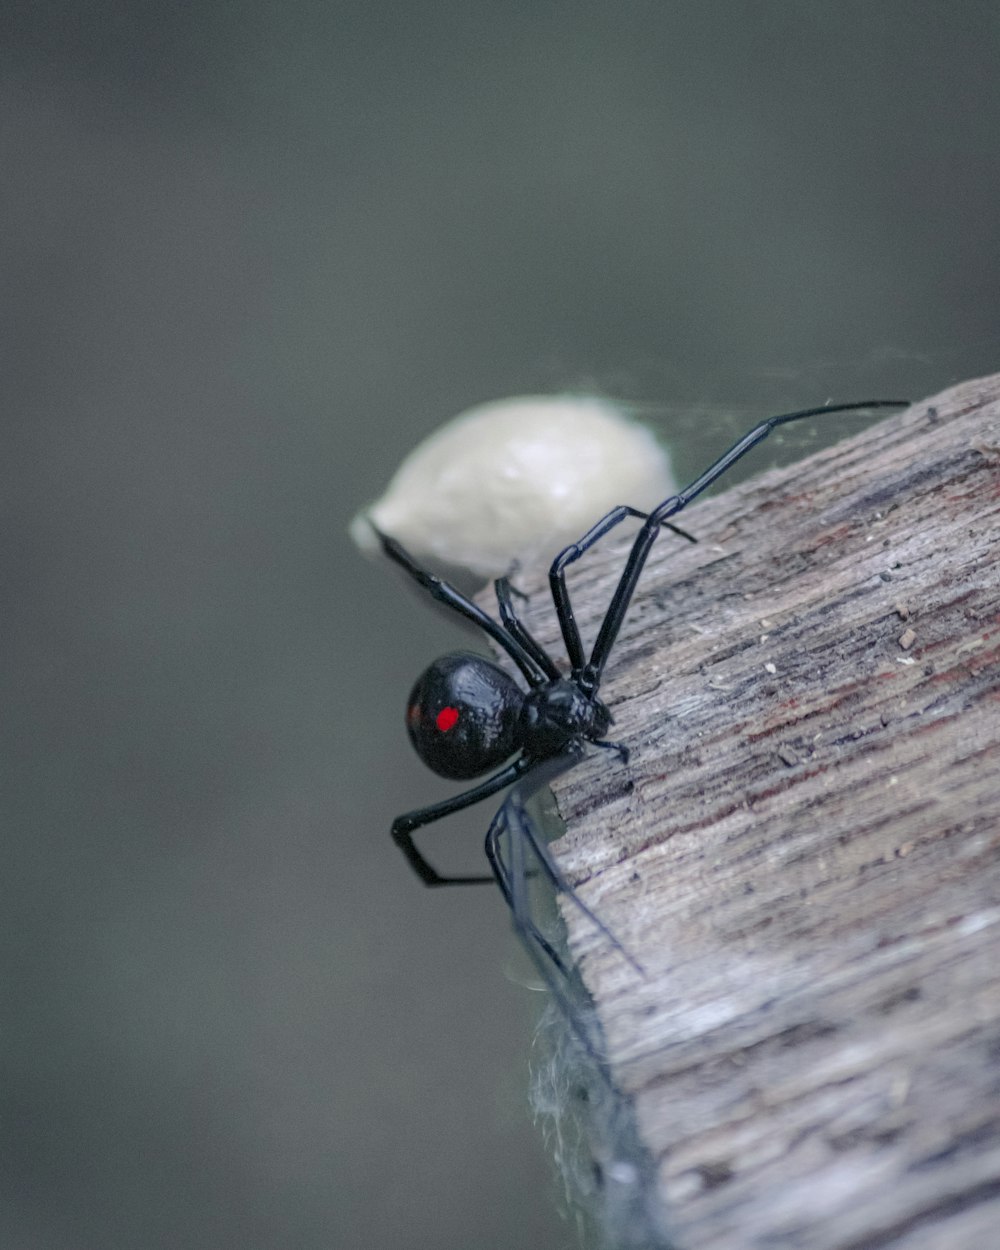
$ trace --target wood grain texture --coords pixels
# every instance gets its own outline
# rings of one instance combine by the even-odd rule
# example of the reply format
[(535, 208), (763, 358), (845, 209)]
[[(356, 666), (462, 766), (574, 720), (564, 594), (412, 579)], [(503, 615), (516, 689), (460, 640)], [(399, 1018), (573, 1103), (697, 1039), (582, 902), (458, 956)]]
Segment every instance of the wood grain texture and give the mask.
[[(565, 912), (572, 946), (603, 1022), (614, 1078), (634, 1103), (640, 1134), (653, 1157), (679, 1250), (993, 1250), (1000, 1242), (1000, 376), (966, 383), (785, 470), (772, 471), (685, 511), (682, 521), (701, 541), (691, 548), (665, 533), (657, 543), (601, 687), (631, 760), (596, 751), (557, 784), (556, 795), (568, 832), (553, 849), (582, 896), (645, 967), (641, 978), (572, 907)], [(592, 636), (622, 566), (627, 543), (607, 540), (575, 568), (570, 589), (586, 636)], [(542, 642), (560, 653), (550, 606), (537, 592), (525, 617)]]

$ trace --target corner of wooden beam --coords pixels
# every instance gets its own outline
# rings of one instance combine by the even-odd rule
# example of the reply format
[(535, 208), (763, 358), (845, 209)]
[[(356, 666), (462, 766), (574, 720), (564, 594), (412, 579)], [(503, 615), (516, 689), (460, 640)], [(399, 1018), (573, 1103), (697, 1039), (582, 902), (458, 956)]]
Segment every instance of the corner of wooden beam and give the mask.
[[(767, 473), (686, 510), (683, 524), (701, 540), (694, 548), (663, 534), (647, 567), (601, 687), (631, 760), (596, 751), (554, 787), (567, 833), (552, 849), (581, 896), (647, 971), (640, 976), (576, 908), (564, 909), (570, 944), (602, 1023), (615, 1082), (629, 1100), (679, 1250), (984, 1250), (999, 1243), (1000, 1199), (1000, 375), (963, 384), (788, 468)], [(571, 593), (584, 633), (593, 636), (628, 549), (608, 541), (575, 567)], [(542, 643), (558, 650), (554, 622), (539, 593), (527, 618)]]

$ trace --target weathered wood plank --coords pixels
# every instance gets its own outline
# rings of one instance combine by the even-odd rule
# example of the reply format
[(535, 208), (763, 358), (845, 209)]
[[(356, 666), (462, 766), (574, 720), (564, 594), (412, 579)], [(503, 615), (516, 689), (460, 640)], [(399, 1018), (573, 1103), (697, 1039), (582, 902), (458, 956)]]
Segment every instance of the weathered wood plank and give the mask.
[[(989, 1250), (1000, 1241), (1000, 448), (1000, 376), (964, 384), (787, 469), (768, 473), (684, 512), (684, 524), (702, 540), (692, 549), (665, 534), (657, 543), (602, 686), (632, 760), (597, 751), (557, 784), (567, 834), (554, 849), (577, 889), (647, 969), (641, 978), (572, 907), (566, 912), (570, 941), (603, 1022), (615, 1079), (633, 1102), (680, 1250)], [(574, 569), (572, 592), (581, 622), (593, 632), (623, 563), (625, 544), (609, 541)], [(544, 594), (534, 594), (528, 620), (544, 644), (558, 646)]]

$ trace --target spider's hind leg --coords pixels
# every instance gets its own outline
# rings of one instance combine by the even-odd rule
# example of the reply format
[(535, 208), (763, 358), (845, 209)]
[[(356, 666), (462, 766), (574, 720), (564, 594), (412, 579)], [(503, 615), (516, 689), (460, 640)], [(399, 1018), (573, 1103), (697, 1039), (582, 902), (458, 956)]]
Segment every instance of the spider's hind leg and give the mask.
[(570, 979), (571, 973), (563, 959), (533, 920), (528, 902), (527, 879), (536, 874), (524, 868), (523, 856), (515, 857), (518, 861), (508, 868), (500, 851), (500, 836), (508, 830), (508, 824), (504, 818), (505, 814), (502, 808), (491, 823), (486, 839), (486, 852), (494, 877), (515, 920), (515, 925), (526, 944), (535, 943), (545, 956), (564, 978)]
[(469, 790), (438, 803), (400, 816), (393, 822), (391, 833), (394, 842), (404, 855), (412, 870), (429, 887), (478, 884), (491, 881), (491, 877), (442, 875), (432, 866), (416, 845), (412, 836), (415, 830), (474, 804), (510, 785), (523, 775), (529, 766), (521, 756), (498, 773)]
[[(555, 777), (578, 761), (579, 751), (573, 750), (532, 770), (522, 783), (514, 787), (491, 824), (487, 839), (487, 853), (498, 882), (511, 910), (514, 924), (538, 973), (589, 1054), (603, 1068), (603, 1039), (586, 990), (577, 971), (542, 932), (533, 914), (528, 887), (529, 857), (538, 865), (539, 874), (546, 878), (557, 894), (561, 894), (583, 913), (604, 936), (642, 976), (643, 969), (604, 923), (580, 898), (560, 871), (527, 807), (531, 797)], [(500, 845), (504, 833), (507, 837), (507, 860), (501, 854)]]
[[(512, 793), (493, 819), (486, 840), (487, 855), (499, 886), (509, 906), (514, 927), (551, 1000), (597, 1069), (608, 1080), (603, 1034), (580, 976), (572, 964), (543, 932), (535, 918), (528, 883), (529, 874), (527, 850), (534, 845), (535, 838), (525, 831), (533, 824), (524, 806), (539, 786), (529, 783), (524, 788), (525, 793)], [(507, 835), (507, 863), (501, 851), (501, 841)], [(543, 863), (543, 876), (549, 877)]]

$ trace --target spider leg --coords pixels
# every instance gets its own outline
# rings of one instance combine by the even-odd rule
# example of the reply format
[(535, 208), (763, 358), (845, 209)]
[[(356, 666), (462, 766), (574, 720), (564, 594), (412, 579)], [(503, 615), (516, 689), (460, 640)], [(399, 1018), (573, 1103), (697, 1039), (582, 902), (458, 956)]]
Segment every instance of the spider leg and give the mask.
[[(491, 823), (486, 836), (485, 848), (487, 857), (493, 871), (493, 876), (512, 914), (519, 914), (522, 918), (523, 935), (537, 944), (562, 975), (568, 978), (570, 973), (560, 956), (531, 919), (526, 902), (527, 894), (524, 886), (529, 873), (523, 870), (519, 875), (518, 886), (514, 886), (513, 869), (509, 871), (503, 860), (499, 844), (501, 835), (509, 828), (500, 810)], [(523, 869), (523, 862), (517, 865)]]
[(398, 541), (382, 532), (370, 522), (386, 556), (403, 568), (413, 579), (435, 599), (477, 625), (507, 653), (531, 685), (536, 686), (545, 680), (544, 671), (540, 670), (533, 657), (516, 638), (508, 635), (502, 627), (474, 603), (449, 583), (420, 567)]
[(520, 594), (512, 587), (507, 575), (495, 581), (494, 586), (502, 623), (508, 634), (515, 638), (550, 680), (558, 680), (561, 676), (558, 667), (542, 646), (538, 643), (519, 619), (514, 609), (511, 596), (512, 592)]
[[(589, 662), (582, 669), (580, 677), (583, 688), (593, 693), (599, 685), (603, 671), (633, 596), (639, 578), (660, 526), (670, 517), (678, 513), (780, 425), (815, 416), (859, 410), (908, 406), (908, 401), (875, 400), (828, 407), (821, 406), (779, 415), (761, 421), (722, 454), (697, 478), (678, 494), (668, 498), (650, 513), (635, 539), (627, 561), (596, 638)], [(579, 558), (570, 548), (567, 562)]]
[(394, 820), (391, 829), (391, 836), (413, 870), (428, 887), (490, 883), (494, 878), (490, 876), (447, 876), (437, 872), (415, 845), (412, 836), (414, 830), (474, 804), (506, 787), (524, 775), (531, 765), (522, 756), (495, 775), (469, 790), (427, 807), (404, 814)]
[[(544, 873), (548, 878), (556, 891), (565, 895), (580, 912), (588, 918), (591, 922), (641, 975), (646, 975), (642, 967), (592, 909), (587, 906), (570, 885), (557, 866), (547, 846), (540, 838), (534, 823), (523, 809), (523, 803), (520, 808), (522, 817), (521, 826), (522, 834), (535, 853)], [(510, 805), (514, 808), (518, 803), (516, 797)], [(618, 744), (607, 744), (614, 747)]]
[(600, 748), (613, 751), (617, 753), (622, 763), (627, 764), (630, 757), (630, 749), (623, 743), (615, 742), (607, 740), (599, 740), (593, 739), (591, 744)]
[[(570, 971), (538, 929), (530, 915), (526, 885), (525, 846), (536, 847), (539, 843), (525, 806), (529, 798), (555, 775), (577, 761), (578, 754), (552, 761), (553, 767), (536, 770), (524, 784), (515, 788), (495, 816), (486, 840), (491, 862), (498, 865), (497, 880), (510, 906), (514, 925), (541, 979), (606, 1081), (610, 1081), (604, 1057), (605, 1046), (598, 1021), (586, 1004), (586, 992), (575, 971)], [(509, 871), (504, 868), (497, 849), (500, 835), (506, 831), (508, 835), (511, 861)]]
[(513, 582), (514, 577), (522, 571), (521, 561), (515, 557), (511, 562), (503, 579), (508, 583), (512, 595), (524, 602), (530, 601), (530, 595), (517, 587)]
[[(560, 870), (526, 810), (527, 801), (537, 791), (581, 760), (582, 750), (575, 748), (533, 770), (527, 781), (515, 787), (501, 809), (509, 832), (511, 868), (506, 884), (501, 878), (503, 863), (499, 860), (501, 872), (497, 878), (518, 923), (523, 926), (530, 923), (523, 883), (528, 875), (524, 867), (523, 848), (525, 844), (531, 848), (543, 873), (557, 892), (565, 895), (639, 972), (644, 971), (613, 933), (575, 892)], [(491, 824), (487, 839), (487, 853), (492, 865), (499, 838), (501, 813)], [(556, 963), (562, 968), (562, 960), (554, 959)], [(608, 744), (616, 749), (616, 744)]]
[[(646, 520), (649, 514), (626, 505), (621, 505), (612, 510), (602, 518), (576, 542), (558, 554), (550, 567), (549, 580), (551, 593), (567, 653), (574, 672), (580, 671), (585, 665), (585, 657), (581, 638), (567, 590), (564, 568), (577, 560), (602, 537), (628, 517)], [(685, 530), (664, 521), (663, 525), (691, 543), (696, 543), (697, 539)]]

